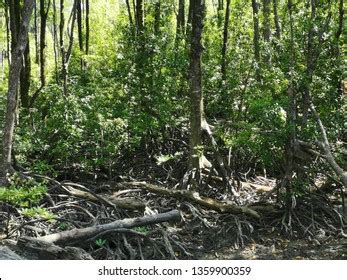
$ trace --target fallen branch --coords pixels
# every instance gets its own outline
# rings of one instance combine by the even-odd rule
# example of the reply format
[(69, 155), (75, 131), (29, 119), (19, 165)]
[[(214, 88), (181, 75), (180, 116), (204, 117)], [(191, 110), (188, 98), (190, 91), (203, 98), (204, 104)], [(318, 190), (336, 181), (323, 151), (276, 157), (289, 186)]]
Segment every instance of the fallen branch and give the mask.
[(135, 199), (129, 198), (118, 198), (114, 196), (98, 195), (90, 191), (84, 191), (77, 189), (72, 186), (75, 186), (80, 187), (80, 185), (72, 183), (64, 183), (63, 185), (66, 192), (67, 192), (71, 195), (76, 197), (85, 199), (94, 202), (98, 202), (103, 204), (107, 206), (116, 207), (124, 209), (140, 210), (143, 211), (147, 205), (143, 202)]
[(196, 192), (185, 190), (179, 190), (166, 188), (155, 185), (142, 182), (129, 182), (127, 183), (123, 183), (116, 185), (122, 188), (126, 187), (129, 188), (139, 188), (147, 190), (147, 191), (183, 200), (189, 200), (198, 204), (206, 207), (210, 209), (215, 210), (221, 213), (242, 214), (258, 219), (261, 218), (257, 211), (245, 206), (239, 206), (228, 203), (218, 201), (211, 198), (205, 197), (200, 196), (198, 192)]
[(131, 218), (120, 220), (115, 221), (111, 223), (99, 225), (94, 226), (80, 229), (74, 229), (66, 231), (56, 233), (44, 236), (37, 238), (39, 240), (51, 243), (58, 244), (69, 244), (83, 241), (92, 238), (96, 235), (98, 235), (103, 232), (117, 229), (126, 228), (131, 228), (154, 224), (171, 221), (179, 221), (181, 218), (181, 213), (177, 210), (172, 210), (172, 211), (164, 213), (136, 218)]

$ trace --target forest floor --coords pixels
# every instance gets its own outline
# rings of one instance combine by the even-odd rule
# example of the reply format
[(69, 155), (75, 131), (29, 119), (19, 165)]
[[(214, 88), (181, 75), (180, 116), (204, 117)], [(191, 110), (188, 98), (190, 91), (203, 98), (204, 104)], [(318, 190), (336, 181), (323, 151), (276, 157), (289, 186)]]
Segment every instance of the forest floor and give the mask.
[[(177, 185), (169, 187), (158, 180), (152, 180), (148, 183), (143, 180), (137, 181), (129, 176), (128, 178), (119, 178), (115, 181), (74, 183), (80, 179), (58, 181), (49, 178), (49, 189), (43, 207), (55, 216), (55, 220), (23, 216), (18, 209), (2, 207), (0, 214), (7, 219), (7, 229), (0, 235), (0, 245), (5, 245), (24, 258), (42, 259), (57, 257), (47, 253), (32, 257), (32, 251), (29, 255), (25, 252), (38, 248), (22, 242), (20, 250), (14, 243), (24, 237), (34, 238), (73, 229), (80, 229), (119, 220), (163, 213), (176, 209), (180, 212), (181, 220), (141, 226), (121, 231), (105, 232), (87, 240), (77, 240), (73, 246), (83, 249), (93, 259), (347, 259), (347, 247), (346, 228), (341, 214), (335, 210), (338, 194), (325, 195), (313, 193), (306, 197), (310, 200), (298, 199), (290, 218), (285, 216), (286, 212), (277, 201), (276, 181), (268, 178), (256, 177), (247, 181), (240, 182), (237, 197), (224, 195), (224, 189), (219, 189), (218, 183), (208, 183), (199, 194), (220, 202), (227, 202), (256, 209), (266, 209), (259, 220), (246, 214), (222, 213), (191, 201), (188, 197), (171, 197), (167, 194), (152, 192), (140, 186), (159, 186), (165, 189), (177, 189)], [(288, 227), (288, 221), (293, 225)], [(35, 179), (44, 179), (40, 176)]]

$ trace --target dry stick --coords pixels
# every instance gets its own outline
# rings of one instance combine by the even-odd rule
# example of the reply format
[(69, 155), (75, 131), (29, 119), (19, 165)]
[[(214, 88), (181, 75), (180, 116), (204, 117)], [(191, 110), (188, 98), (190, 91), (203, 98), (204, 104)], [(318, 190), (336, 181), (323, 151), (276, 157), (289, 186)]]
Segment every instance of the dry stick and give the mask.
[(198, 204), (206, 207), (210, 209), (215, 210), (221, 213), (242, 214), (258, 219), (261, 217), (258, 212), (249, 207), (233, 205), (229, 203), (225, 203), (212, 199), (212, 198), (200, 196), (198, 192), (183, 190), (171, 189), (143, 182), (130, 182), (116, 185), (122, 188), (141, 188), (151, 192), (183, 200), (189, 200)]
[(116, 229), (127, 228), (131, 228), (154, 224), (166, 222), (171, 221), (181, 221), (181, 215), (180, 211), (176, 210), (172, 210), (172, 211), (164, 213), (136, 218), (131, 218), (120, 220), (115, 221), (111, 223), (93, 226), (80, 229), (74, 229), (66, 231), (56, 233), (44, 236), (37, 239), (40, 240), (52, 243), (59, 244), (65, 244), (74, 243), (86, 240), (91, 238), (103, 232)]

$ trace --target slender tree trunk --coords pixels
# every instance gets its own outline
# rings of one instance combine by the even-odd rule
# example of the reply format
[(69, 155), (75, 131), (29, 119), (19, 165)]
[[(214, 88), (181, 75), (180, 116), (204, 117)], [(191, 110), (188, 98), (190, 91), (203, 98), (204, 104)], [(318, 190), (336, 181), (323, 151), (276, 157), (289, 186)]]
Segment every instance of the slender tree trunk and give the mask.
[[(77, 14), (77, 24), (78, 36), (78, 40), (80, 53), (81, 57), (84, 53), (84, 45), (83, 36), (82, 17), (82, 0), (77, 0), (77, 6), (76, 4)], [(82, 56), (80, 60), (81, 68), (82, 70), (84, 67), (83, 59)]]
[(264, 65), (271, 65), (271, 51), (270, 47), (271, 47), (270, 43), (271, 37), (270, 16), (271, 13), (270, 8), (271, 0), (262, 0), (263, 24), (263, 37), (265, 44), (263, 59)]
[(279, 21), (278, 10), (278, 0), (273, 0), (273, 11), (274, 17), (275, 31), (275, 35), (278, 40), (280, 40), (281, 36), (281, 29)]
[(144, 4), (143, 0), (136, 0), (136, 20), (137, 34), (139, 35), (143, 33), (144, 29)]
[(34, 30), (35, 48), (35, 63), (38, 64), (39, 64), (39, 54), (38, 37), (38, 32), (37, 15), (37, 5), (35, 0), (34, 7)]
[(45, 49), (47, 45), (46, 44), (46, 30), (48, 14), (50, 6), (51, 1), (49, 0), (46, 8), (45, 5), (45, 0), (40, 0), (40, 17), (41, 21), (40, 36), (40, 73), (41, 87), (44, 87), (46, 84), (46, 78), (45, 74), (46, 62)]
[(85, 20), (85, 26), (86, 30), (85, 41), (86, 39), (85, 46), (85, 54), (88, 55), (89, 55), (89, 48), (90, 30), (90, 26), (89, 17), (90, 9), (89, 0), (86, 0)]
[(162, 1), (158, 0), (157, 1), (155, 4), (155, 13), (154, 30), (154, 34), (157, 35), (159, 34), (160, 30), (161, 14), (161, 2)]
[(133, 25), (133, 20), (132, 16), (131, 9), (130, 5), (129, 0), (125, 0), (127, 8), (128, 15), (129, 21), (131, 28)]
[(263, 14), (263, 37), (265, 42), (270, 42), (271, 37), (270, 18), (270, 1), (272, 0), (262, 0), (263, 4), (262, 6)]
[(312, 81), (313, 74), (315, 66), (315, 57), (314, 50), (315, 46), (314, 44), (315, 30), (316, 8), (316, 0), (310, 0), (311, 8), (311, 13), (310, 28), (309, 28), (307, 41), (306, 70), (305, 80), (303, 84), (303, 108), (302, 115), (303, 113), (302, 122), (302, 128), (305, 129), (307, 124), (308, 115), (309, 109), (309, 88)]
[(229, 35), (228, 30), (230, 18), (230, 6), (231, 0), (227, 0), (226, 5), (226, 9), (224, 25), (223, 37), (222, 54), (221, 70), (222, 76), (222, 81), (226, 81), (227, 76), (226, 67), (226, 54), (227, 50), (228, 40)]
[(65, 17), (64, 13), (65, 5), (64, 0), (60, 0), (60, 17), (59, 32), (60, 40), (59, 38), (59, 43), (61, 59), (61, 64), (62, 70), (61, 68), (62, 73), (63, 85), (63, 90), (65, 96), (67, 93), (67, 72), (66, 61), (65, 56), (66, 58), (66, 53), (64, 45), (64, 39), (65, 21)]
[(192, 20), (192, 34), (191, 39), (190, 62), (190, 104), (191, 108), (190, 125), (191, 134), (190, 137), (190, 167), (199, 170), (202, 157), (202, 123), (204, 116), (203, 94), (202, 89), (202, 78), (201, 59), (203, 50), (202, 41), (202, 36), (204, 24), (205, 10), (205, 0), (194, 0), (190, 3), (193, 4), (192, 11), (193, 11)]
[(20, 98), (22, 107), (27, 108), (29, 107), (29, 100), (30, 102), (29, 95), (31, 76), (31, 65), (30, 52), (29, 39), (28, 37), (25, 50), (23, 54), (22, 66), (20, 76)]
[(339, 10), (338, 27), (336, 32), (335, 35), (336, 44), (334, 50), (335, 56), (338, 57), (340, 56), (340, 47), (339, 43), (341, 35), (343, 31), (344, 23), (344, 0), (340, 0), (339, 3)]
[(16, 97), (17, 93), (22, 65), (22, 57), (25, 51), (28, 41), (28, 36), (29, 24), (34, 5), (34, 0), (28, 0), (24, 2), (22, 13), (22, 20), (21, 20), (15, 47), (11, 51), (11, 61), (9, 77), (7, 99), (7, 104), (5, 122), (3, 133), (2, 146), (2, 154), (0, 176), (2, 183), (6, 183), (6, 174), (12, 172), (13, 170), (11, 166), (11, 158), (13, 135), (14, 131), (17, 101)]
[(176, 37), (176, 43), (182, 35), (183, 34), (185, 33), (185, 0), (179, 0), (178, 12), (177, 16)]
[(256, 0), (252, 0), (253, 21), (254, 29), (253, 41), (254, 47), (254, 52), (255, 62), (257, 63), (256, 68), (256, 75), (258, 82), (260, 79), (260, 38), (259, 19), (259, 9), (258, 4)]
[(8, 66), (10, 66), (10, 32), (10, 27), (9, 12), (9, 8), (8, 0), (5, 0), (5, 14), (6, 32), (6, 50), (7, 54), (6, 55), (8, 59)]
[[(287, 6), (288, 6), (289, 17), (290, 31), (290, 44), (291, 48), (290, 53), (291, 60), (290, 71), (290, 80), (287, 92), (288, 96), (287, 119), (287, 127), (289, 132), (287, 142), (285, 148), (285, 160), (286, 160), (284, 177), (282, 183), (282, 187), (286, 188), (286, 196), (287, 214), (290, 215), (291, 210), (293, 206), (292, 193), (292, 182), (294, 171), (294, 144), (296, 140), (296, 97), (293, 78), (294, 64), (295, 57), (294, 46), (294, 32), (293, 28), (292, 5), (292, 0), (288, 0)], [(290, 221), (290, 218), (287, 220)]]
[(193, 12), (193, 1), (195, 0), (189, 0), (188, 15), (186, 29), (186, 36), (189, 37), (191, 32), (191, 28)]
[(53, 4), (52, 2), (53, 8), (53, 46), (54, 52), (55, 70), (55, 75), (56, 81), (58, 84), (59, 80), (58, 62), (59, 60), (59, 44), (58, 40), (57, 21), (57, 15), (56, 2), (57, 1), (53, 0)]

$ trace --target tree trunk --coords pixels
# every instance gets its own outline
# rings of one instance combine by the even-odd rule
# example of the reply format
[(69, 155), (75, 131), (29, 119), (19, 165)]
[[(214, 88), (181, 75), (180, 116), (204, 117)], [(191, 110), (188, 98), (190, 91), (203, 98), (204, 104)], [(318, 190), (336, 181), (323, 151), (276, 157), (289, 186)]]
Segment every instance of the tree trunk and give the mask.
[(230, 18), (230, 6), (231, 0), (227, 0), (226, 5), (226, 9), (224, 27), (223, 36), (222, 55), (221, 69), (222, 77), (222, 81), (226, 81), (227, 76), (226, 71), (226, 56), (228, 41), (229, 33), (228, 35), (228, 30)]
[(143, 33), (144, 29), (144, 5), (143, 0), (136, 0), (136, 22), (137, 34), (139, 35)]
[(89, 0), (86, 0), (86, 4), (85, 21), (86, 34), (85, 37), (86, 42), (85, 45), (85, 54), (88, 55), (89, 53), (89, 45), (90, 31), (89, 14), (90, 11)]
[(6, 182), (6, 175), (8, 172), (12, 172), (11, 161), (12, 143), (15, 124), (15, 112), (17, 104), (17, 100), (16, 98), (22, 64), (22, 58), (28, 43), (28, 34), (30, 18), (33, 10), (34, 4), (34, 0), (28, 0), (24, 2), (22, 13), (22, 19), (20, 23), (19, 30), (16, 42), (16, 46), (11, 51), (11, 61), (9, 77), (7, 99), (7, 106), (6, 111), (5, 124), (3, 132), (2, 147), (2, 156), (1, 163), (0, 178), (2, 182)]
[(39, 54), (38, 37), (38, 26), (37, 21), (38, 23), (37, 16), (37, 5), (35, 0), (34, 9), (34, 30), (35, 48), (35, 63), (38, 64), (39, 64)]
[(53, 1), (52, 6), (53, 4), (53, 44), (54, 54), (55, 70), (55, 74), (56, 82), (58, 85), (59, 81), (58, 71), (59, 51), (58, 32), (57, 29), (57, 15), (56, 2), (55, 0), (51, 0)]
[(263, 22), (263, 38), (265, 43), (264, 54), (262, 59), (264, 63), (264, 65), (268, 65), (267, 66), (271, 65), (271, 51), (270, 47), (271, 47), (270, 43), (271, 37), (270, 16), (270, 1), (272, 0), (262, 0)]
[(294, 172), (294, 151), (296, 139), (296, 96), (294, 86), (293, 76), (292, 76), (294, 65), (295, 56), (294, 47), (294, 33), (293, 28), (292, 5), (292, 1), (288, 0), (289, 23), (290, 25), (290, 44), (291, 48), (290, 53), (290, 80), (289, 85), (287, 91), (288, 96), (287, 119), (286, 125), (289, 131), (286, 145), (285, 146), (285, 172), (284, 177), (282, 183), (282, 187), (286, 188), (286, 200), (287, 212), (289, 216), (293, 206), (292, 193), (292, 180)]
[(157, 35), (159, 34), (160, 30), (161, 14), (161, 2), (162, 1), (158, 0), (157, 1), (155, 4), (155, 12), (154, 29), (154, 34)]
[(202, 157), (202, 122), (204, 115), (202, 84), (202, 78), (201, 59), (203, 50), (202, 41), (202, 36), (204, 24), (205, 10), (205, 4), (204, 0), (192, 0), (193, 7), (192, 8), (193, 13), (192, 18), (192, 34), (191, 39), (190, 62), (190, 104), (191, 108), (190, 125), (191, 134), (190, 137), (190, 168), (199, 170)]
[(263, 6), (262, 4), (263, 14), (263, 37), (265, 42), (270, 42), (271, 33), (270, 22), (270, 1), (272, 0), (263, 0)]
[(279, 21), (278, 10), (278, 0), (273, 0), (273, 12), (274, 16), (275, 30), (275, 35), (278, 40), (280, 40), (281, 36), (281, 29)]
[(22, 67), (20, 75), (20, 96), (21, 104), (23, 108), (28, 108), (29, 106), (29, 92), (30, 88), (31, 70), (30, 48), (29, 43), (29, 39), (28, 37), (25, 50), (23, 54), (22, 63)]
[(64, 40), (65, 19), (64, 14), (64, 0), (60, 0), (60, 42), (61, 56), (62, 70), (63, 88), (63, 92), (64, 96), (66, 96), (68, 92), (68, 67), (72, 51), (73, 42), (74, 34), (74, 28), (76, 19), (77, 9), (77, 4), (78, 0), (75, 0), (74, 3), (71, 13), (71, 24), (70, 33), (68, 34), (69, 38), (68, 46), (66, 50), (65, 51)]
[[(80, 55), (83, 56), (84, 50), (83, 32), (82, 21), (82, 0), (77, 0), (76, 8), (77, 10), (77, 25), (78, 41), (79, 45)], [(80, 60), (81, 68), (82, 69), (84, 68), (84, 64), (82, 56)]]
[(45, 71), (46, 59), (45, 53), (46, 43), (46, 30), (48, 14), (51, 1), (49, 0), (46, 8), (45, 5), (45, 0), (40, 0), (40, 17), (41, 21), (40, 36), (40, 73), (41, 87), (44, 87), (46, 83)]
[(176, 42), (177, 42), (181, 35), (185, 33), (185, 0), (179, 0), (178, 12), (177, 17), (176, 35)]
[(65, 19), (64, 11), (65, 5), (64, 0), (60, 0), (60, 15), (59, 32), (60, 40), (59, 38), (59, 43), (61, 59), (61, 65), (62, 69), (60, 70), (62, 71), (63, 87), (64, 95), (66, 95), (67, 91), (67, 71), (65, 61), (65, 54), (64, 39)]
[(130, 5), (129, 0), (125, 0), (127, 8), (128, 15), (130, 26), (133, 27), (133, 21), (131, 12), (131, 8)]
[(254, 52), (255, 62), (257, 63), (256, 68), (256, 75), (258, 82), (260, 79), (260, 64), (260, 39), (259, 20), (259, 11), (258, 4), (256, 0), (252, 0), (253, 21), (254, 29), (253, 41), (254, 47)]

